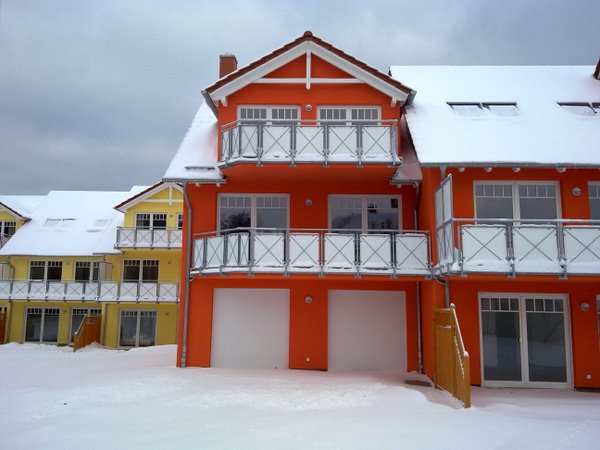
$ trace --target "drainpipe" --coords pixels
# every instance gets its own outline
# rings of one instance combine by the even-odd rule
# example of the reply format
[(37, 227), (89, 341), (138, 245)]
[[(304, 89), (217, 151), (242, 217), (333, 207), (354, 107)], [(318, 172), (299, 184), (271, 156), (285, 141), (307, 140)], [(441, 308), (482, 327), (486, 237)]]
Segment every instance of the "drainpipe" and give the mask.
[[(419, 373), (423, 373), (422, 342), (421, 308), (421, 289), (420, 282), (416, 282), (416, 296), (417, 318), (417, 328), (418, 350), (418, 369)], [(420, 186), (418, 182), (414, 182), (415, 194), (415, 203), (413, 211), (413, 216), (414, 230), (417, 231), (418, 227), (418, 216), (417, 207), (420, 197)]]
[(190, 281), (190, 272), (192, 252), (192, 205), (188, 193), (188, 188), (189, 182), (184, 182), (183, 189), (184, 198), (188, 214), (186, 216), (186, 238), (185, 279), (185, 285), (183, 303), (184, 301), (184, 310), (182, 344), (182, 350), (180, 362), (182, 369), (186, 367), (187, 346), (188, 330), (189, 299)]

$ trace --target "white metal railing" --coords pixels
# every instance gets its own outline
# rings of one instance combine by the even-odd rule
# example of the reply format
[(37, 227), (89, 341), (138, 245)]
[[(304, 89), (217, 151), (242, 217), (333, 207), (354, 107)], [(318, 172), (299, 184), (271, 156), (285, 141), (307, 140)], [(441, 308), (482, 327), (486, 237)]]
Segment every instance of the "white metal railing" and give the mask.
[(352, 230), (238, 228), (216, 232), (206, 233), (195, 236), (192, 272), (201, 274), (230, 272), (305, 273), (325, 274), (330, 273), (349, 273), (357, 276), (366, 274), (431, 276), (429, 235), (424, 232), (411, 232), (395, 230), (372, 230), (368, 231)]
[(440, 262), (438, 269), (444, 272), (491, 272), (515, 274), (520, 273), (569, 275), (567, 274), (596, 275), (600, 274), (600, 221), (573, 219), (539, 220), (490, 219), (451, 219), (452, 226), (438, 229), (438, 240), (449, 241), (443, 234), (452, 233), (456, 238), (458, 249), (446, 249), (442, 246), (438, 258)]
[(221, 162), (228, 164), (244, 161), (250, 161), (259, 164), (266, 162), (282, 162), (291, 164), (300, 163), (354, 163), (359, 165), (373, 163), (399, 164), (400, 160), (397, 154), (398, 129), (396, 120), (380, 121), (362, 121), (358, 123), (342, 124), (303, 120), (295, 122), (256, 122), (250, 123), (238, 121), (225, 125), (221, 128)]
[(130, 301), (141, 302), (145, 301), (152, 302), (179, 302), (179, 284), (175, 282), (142, 282), (92, 281), (88, 282), (70, 281), (66, 282), (58, 281), (14, 280), (0, 280), (0, 299), (19, 300), (28, 300), (32, 299), (47, 300), (82, 301), (102, 301), (111, 302)]
[(2, 248), (10, 238), (11, 237), (5, 234), (0, 234), (0, 248)]
[(131, 228), (119, 227), (117, 230), (117, 238), (115, 247), (150, 248), (181, 248), (182, 244), (182, 229), (139, 228)]

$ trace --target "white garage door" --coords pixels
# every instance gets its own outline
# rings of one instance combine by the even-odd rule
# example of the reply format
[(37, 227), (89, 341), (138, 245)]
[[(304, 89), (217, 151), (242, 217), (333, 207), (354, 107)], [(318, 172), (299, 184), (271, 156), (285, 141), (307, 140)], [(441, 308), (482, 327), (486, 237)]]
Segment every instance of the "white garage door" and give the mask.
[(329, 370), (397, 371), (406, 370), (406, 341), (405, 296), (404, 292), (392, 291), (355, 291), (329, 290), (328, 331), (329, 336), (328, 359)]
[(211, 367), (243, 368), (288, 368), (289, 330), (289, 291), (282, 289), (215, 289), (214, 295), (212, 334)]

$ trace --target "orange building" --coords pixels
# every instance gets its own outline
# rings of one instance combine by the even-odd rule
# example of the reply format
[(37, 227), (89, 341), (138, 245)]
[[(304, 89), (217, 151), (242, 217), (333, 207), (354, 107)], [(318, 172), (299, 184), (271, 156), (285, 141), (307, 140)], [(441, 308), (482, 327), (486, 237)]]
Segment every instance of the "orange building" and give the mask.
[[(449, 97), (442, 102), (443, 115), (430, 107), (440, 99), (426, 96), (428, 88), (437, 93), (459, 78), (441, 79), (406, 69), (408, 84), (420, 93), (404, 85), (403, 68), (393, 67), (389, 77), (308, 33), (239, 70), (234, 55), (221, 55), (219, 80), (202, 92), (205, 99), (163, 179), (184, 186), (184, 248), (177, 364), (182, 366), (414, 371), (433, 374), (432, 307), (454, 302), (471, 360), (471, 379), (474, 384), (598, 387), (600, 366), (596, 296), (600, 294), (599, 224), (590, 220), (590, 201), (600, 179), (598, 151), (563, 152), (564, 165), (557, 171), (555, 161), (535, 162), (548, 147), (547, 135), (528, 156), (521, 145), (512, 149), (511, 132), (531, 146), (531, 134), (542, 132), (523, 120), (521, 103), (495, 98)], [(494, 127), (486, 125), (486, 117), (466, 118), (468, 109), (500, 116)], [(590, 78), (591, 85), (569, 102), (584, 102), (596, 115), (597, 103), (580, 96), (600, 83)], [(503, 158), (488, 157), (504, 144), (511, 149)], [(590, 139), (590, 121), (582, 121), (583, 142)], [(571, 107), (554, 104), (561, 114)], [(520, 238), (533, 248), (519, 247)], [(547, 248), (536, 240), (555, 243)], [(531, 206), (533, 217), (522, 212)], [(478, 147), (480, 158), (472, 157)]]
[(431, 307), (454, 303), (471, 365), (471, 383), (489, 386), (599, 388), (600, 382), (599, 310), (600, 295), (600, 83), (593, 67), (394, 67), (390, 72), (418, 89), (420, 94), (406, 111), (407, 121), (423, 172), (419, 210), (419, 227), (432, 230), (435, 251), (435, 278), (442, 283), (426, 283), (422, 291), (424, 367), (427, 374), (433, 374)]
[(185, 183), (187, 239), (190, 275), (181, 312), (178, 365), (194, 366), (372, 370), (418, 370), (419, 281), (431, 276), (428, 233), (415, 230), (417, 184), (420, 174), (413, 154), (403, 148), (400, 123), (404, 107), (415, 95), (411, 89), (308, 33), (238, 71), (233, 55), (222, 55), (220, 68), (232, 70), (203, 92), (205, 101), (164, 178)]

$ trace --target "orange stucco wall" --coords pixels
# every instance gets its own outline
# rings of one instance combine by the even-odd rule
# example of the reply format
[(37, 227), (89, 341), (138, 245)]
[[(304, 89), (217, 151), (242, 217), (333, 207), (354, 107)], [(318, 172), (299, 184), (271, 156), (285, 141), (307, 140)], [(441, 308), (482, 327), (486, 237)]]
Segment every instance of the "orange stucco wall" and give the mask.
[[(473, 384), (481, 384), (481, 362), (478, 293), (483, 292), (530, 293), (545, 293), (566, 295), (569, 300), (573, 379), (574, 386), (600, 388), (600, 346), (598, 336), (597, 313), (595, 307), (596, 296), (600, 295), (600, 277), (570, 277), (566, 279), (548, 275), (530, 276), (518, 275), (514, 278), (498, 275), (469, 275), (464, 277), (454, 276), (446, 277), (449, 284), (449, 300), (455, 304), (463, 337), (471, 358), (471, 380)], [(481, 168), (468, 168), (461, 172), (456, 168), (450, 168), (445, 172), (453, 176), (454, 216), (460, 218), (473, 218), (475, 214), (473, 187), (474, 181), (556, 181), (559, 185), (560, 206), (562, 218), (585, 219), (589, 217), (588, 181), (600, 181), (600, 170), (569, 169), (562, 173), (554, 169), (524, 168), (517, 173), (510, 168), (494, 168), (490, 173)], [(433, 306), (440, 307), (444, 305), (444, 288), (433, 280), (422, 282), (423, 354), (425, 372), (432, 377), (434, 364), (433, 349), (433, 330), (431, 314)], [(434, 190), (443, 178), (439, 167), (423, 168), (423, 180), (419, 202), (419, 228), (435, 230)], [(581, 311), (582, 302), (590, 303), (591, 311)], [(581, 189), (581, 195), (576, 196), (571, 193), (575, 186)], [(435, 253), (435, 233), (432, 231), (432, 247)]]
[[(415, 282), (401, 282), (389, 279), (376, 279), (372, 277), (357, 279), (345, 276), (323, 277), (304, 275), (293, 275), (285, 278), (279, 275), (231, 275), (224, 277), (218, 275), (194, 279), (191, 285), (190, 308), (190, 326), (188, 334), (188, 350), (187, 365), (191, 366), (210, 367), (210, 361), (213, 307), (213, 293), (216, 288), (242, 289), (246, 288), (263, 289), (290, 289), (289, 356), (289, 367), (295, 369), (307, 369), (326, 370), (328, 357), (328, 290), (377, 290), (402, 291), (406, 293), (407, 370), (418, 370), (417, 327)], [(303, 300), (307, 296), (311, 296), (313, 300), (309, 305)]]

